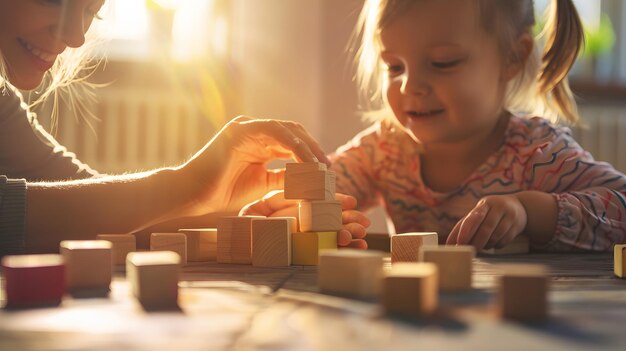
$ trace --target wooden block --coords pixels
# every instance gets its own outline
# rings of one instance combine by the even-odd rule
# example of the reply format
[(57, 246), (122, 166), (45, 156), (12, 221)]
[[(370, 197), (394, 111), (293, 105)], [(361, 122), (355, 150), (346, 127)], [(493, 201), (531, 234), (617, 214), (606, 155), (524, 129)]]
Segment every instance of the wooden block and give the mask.
[(33, 255), (5, 256), (2, 260), (2, 265), (5, 282), (4, 284), (6, 305), (7, 308), (15, 308), (45, 306), (55, 306), (61, 303), (65, 290), (65, 268), (63, 257), (57, 254), (45, 254), (43, 255)]
[(133, 294), (145, 308), (152, 309), (173, 308), (177, 306), (179, 273), (181, 264), (180, 255), (172, 251), (151, 251), (149, 252), (133, 252), (128, 255), (126, 265), (127, 279), (130, 283)]
[(391, 314), (409, 317), (421, 317), (430, 314), (436, 310), (438, 305), (438, 270), (436, 265), (432, 263), (397, 263), (385, 271), (385, 276), (383, 282), (383, 292), (382, 297), (384, 309)]
[(342, 226), (342, 213), (341, 202), (334, 200), (328, 201), (301, 201), (299, 204), (299, 216), (300, 232), (314, 232), (337, 231), (341, 230)]
[(150, 251), (172, 251), (178, 253), (180, 257), (181, 264), (186, 266), (187, 262), (187, 238), (185, 234), (181, 233), (152, 233), (150, 239)]
[(622, 278), (626, 278), (626, 244), (616, 244), (614, 247), (614, 272), (615, 276)]
[(321, 250), (332, 249), (337, 249), (337, 232), (299, 232), (295, 233), (292, 233), (292, 265), (318, 265), (319, 261), (319, 255)]
[(368, 233), (364, 238), (368, 246), (367, 250), (374, 250), (381, 251), (387, 253), (391, 252), (390, 244), (391, 246), (391, 238), (389, 234), (385, 233)]
[(419, 262), (427, 262), (436, 264), (439, 272), (439, 288), (443, 291), (457, 291), (470, 290), (472, 286), (472, 266), (475, 255), (475, 248), (471, 246), (422, 246), (419, 255)]
[(108, 291), (112, 277), (112, 245), (110, 241), (100, 240), (87, 240), (83, 241), (73, 240), (68, 240), (60, 242), (60, 252), (64, 259), (66, 267), (66, 285), (69, 291), (83, 290), (87, 289)]
[(287, 163), (286, 168), (284, 186), (284, 195), (285, 199), (316, 200), (335, 200), (335, 190), (336, 176), (334, 172), (326, 170), (326, 166), (321, 163)]
[(252, 265), (262, 267), (274, 267), (289, 266), (291, 263), (291, 239), (292, 229), (295, 225), (296, 219), (292, 217), (274, 217), (270, 218), (257, 218), (252, 220), (252, 241), (253, 245), (252, 256)]
[(215, 261), (217, 253), (217, 228), (204, 228), (202, 229), (179, 229), (179, 232), (186, 235), (187, 241), (187, 261), (192, 262), (198, 262)]
[(261, 216), (229, 216), (220, 218), (217, 229), (217, 262), (222, 263), (252, 264), (252, 233), (251, 223), (254, 218), (266, 218)]
[(425, 232), (423, 233), (406, 233), (393, 235), (391, 238), (391, 259), (392, 263), (399, 262), (418, 262), (419, 256), (419, 249), (423, 246), (438, 246), (438, 237), (437, 233), (431, 232)]
[(513, 241), (506, 246), (498, 249), (494, 248), (486, 250), (480, 250), (480, 254), (497, 255), (524, 254), (529, 254), (529, 240), (528, 236), (524, 235), (519, 235), (513, 239)]
[(321, 291), (330, 293), (354, 296), (364, 298), (372, 298), (380, 295), (380, 288), (383, 275), (383, 260), (384, 254), (380, 252), (357, 250), (345, 249), (343, 250), (324, 250), (320, 253), (319, 262), (318, 284)]
[(497, 302), (498, 310), (501, 317), (514, 320), (527, 321), (539, 321), (544, 320), (547, 316), (547, 297), (548, 283), (547, 268), (541, 265), (521, 264), (501, 265), (502, 274), (498, 279)]
[(112, 234), (97, 234), (97, 240), (105, 240), (111, 242), (112, 246), (112, 260), (114, 265), (125, 265), (126, 257), (128, 253), (136, 251), (136, 239), (134, 235)]

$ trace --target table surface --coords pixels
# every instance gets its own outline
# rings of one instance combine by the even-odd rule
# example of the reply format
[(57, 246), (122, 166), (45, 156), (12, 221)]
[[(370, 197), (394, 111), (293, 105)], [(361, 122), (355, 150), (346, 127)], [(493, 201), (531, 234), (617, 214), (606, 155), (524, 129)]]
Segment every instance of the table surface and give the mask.
[[(123, 271), (116, 272), (109, 296), (105, 298), (66, 298), (59, 307), (19, 310), (0, 310), (0, 350), (216, 350), (225, 349), (248, 350), (402, 350), (419, 348), (445, 350), (626, 350), (626, 281), (613, 277), (613, 259), (611, 254), (530, 254), (493, 257), (479, 257), (474, 260), (473, 289), (466, 293), (440, 294), (440, 308), (434, 316), (421, 320), (406, 320), (385, 316), (377, 302), (320, 294), (317, 288), (317, 267), (258, 268), (246, 265), (218, 264), (214, 262), (192, 264), (183, 268), (180, 285), (179, 311), (145, 312), (131, 296)], [(550, 268), (549, 320), (538, 324), (526, 324), (500, 320), (494, 312), (495, 288), (498, 263), (542, 263)]]

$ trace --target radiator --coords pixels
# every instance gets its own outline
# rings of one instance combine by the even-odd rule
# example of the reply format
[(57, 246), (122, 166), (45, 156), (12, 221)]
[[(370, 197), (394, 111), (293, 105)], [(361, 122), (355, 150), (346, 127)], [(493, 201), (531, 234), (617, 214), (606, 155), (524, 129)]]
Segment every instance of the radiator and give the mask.
[(184, 96), (159, 92), (148, 92), (140, 90), (110, 90), (102, 89), (98, 94), (98, 105), (92, 110), (100, 121), (92, 121), (93, 130), (85, 121), (67, 121), (59, 124), (58, 138), (70, 150), (76, 153), (81, 160), (101, 172), (108, 173), (126, 172), (180, 164), (201, 148), (210, 138), (216, 129), (194, 106), (193, 102)]
[[(101, 121), (93, 123), (95, 131), (90, 129), (85, 122), (66, 121), (59, 126), (59, 140), (82, 160), (101, 172), (118, 173), (178, 164), (184, 161), (206, 143), (215, 131), (215, 126), (195, 108), (192, 102), (184, 96), (177, 96), (172, 94), (125, 89), (101, 89), (98, 95), (98, 105), (94, 111)], [(586, 105), (579, 109), (588, 128), (572, 128), (573, 135), (584, 148), (592, 153), (595, 159), (611, 163), (619, 170), (626, 173), (626, 106), (614, 106)]]
[(614, 167), (622, 172), (626, 173), (626, 106), (606, 106), (593, 105), (589, 106), (581, 106), (580, 113), (584, 121), (587, 125), (587, 128), (573, 128), (572, 131), (575, 138), (587, 151), (591, 152), (595, 159), (611, 163)]

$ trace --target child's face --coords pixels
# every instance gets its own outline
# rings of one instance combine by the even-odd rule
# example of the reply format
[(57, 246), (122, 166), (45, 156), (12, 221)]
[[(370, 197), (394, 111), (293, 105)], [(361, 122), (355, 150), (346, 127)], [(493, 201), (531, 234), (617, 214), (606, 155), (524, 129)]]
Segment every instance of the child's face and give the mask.
[(398, 15), (381, 32), (382, 49), (381, 58), (387, 71), (385, 84), (386, 98), (398, 121), (424, 144), (461, 142), (479, 133), (483, 135), (494, 127), (501, 113), (505, 83), (501, 77), (502, 64), (495, 37), (484, 32), (479, 22), (475, 2), (464, 0), (419, 0), (407, 11)]
[(40, 84), (45, 72), (52, 67), (58, 55), (68, 47), (80, 47), (84, 42), (84, 35), (91, 24), (94, 16), (103, 4), (103, 0), (0, 0), (0, 51), (5, 61), (10, 83), (22, 89), (33, 89)]

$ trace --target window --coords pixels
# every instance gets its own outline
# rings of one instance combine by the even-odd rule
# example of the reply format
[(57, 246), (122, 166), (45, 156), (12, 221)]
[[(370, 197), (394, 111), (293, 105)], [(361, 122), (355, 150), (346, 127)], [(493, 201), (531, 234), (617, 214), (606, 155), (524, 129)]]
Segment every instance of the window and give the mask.
[[(626, 27), (623, 23), (626, 18), (626, 5), (623, 0), (574, 0), (585, 27), (586, 42), (585, 49), (572, 71), (571, 76), (572, 80), (601, 85), (626, 85)], [(538, 14), (542, 14), (552, 2), (551, 0), (536, 0), (535, 2)]]
[(219, 12), (219, 0), (115, 0), (106, 2), (100, 13), (103, 19), (96, 24), (96, 29), (107, 42), (99, 52), (114, 60), (148, 60), (158, 57), (167, 57), (179, 61), (187, 61), (212, 55), (224, 55), (228, 48), (226, 19)]

